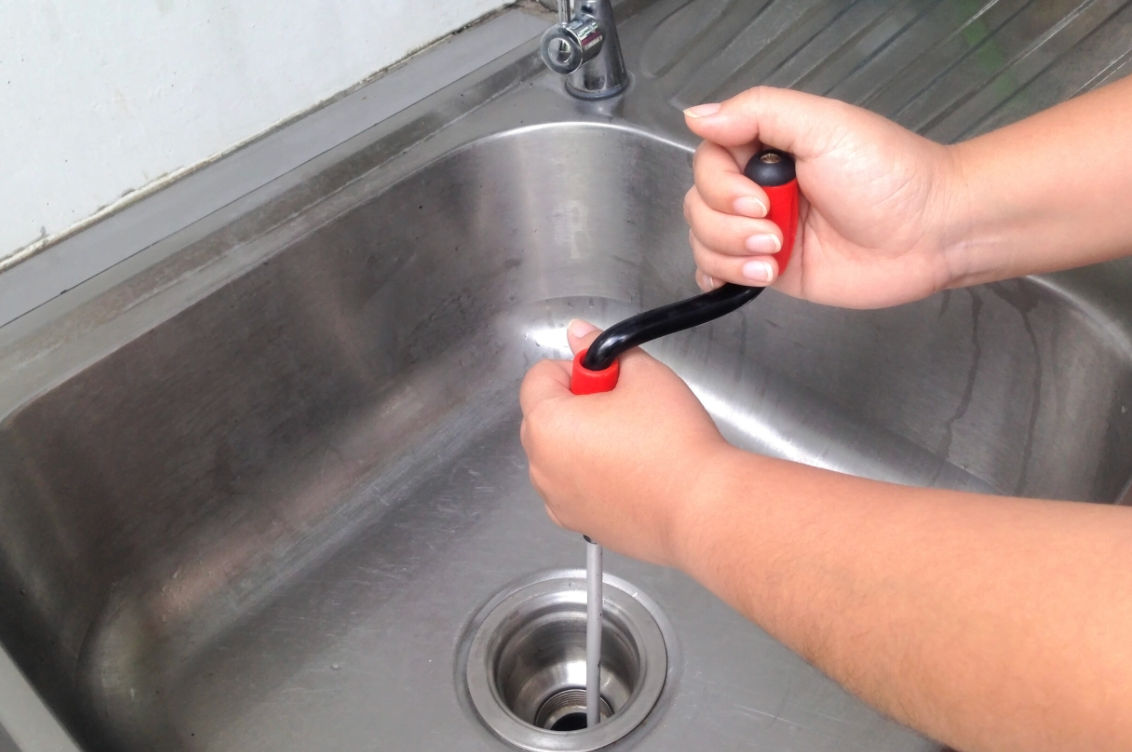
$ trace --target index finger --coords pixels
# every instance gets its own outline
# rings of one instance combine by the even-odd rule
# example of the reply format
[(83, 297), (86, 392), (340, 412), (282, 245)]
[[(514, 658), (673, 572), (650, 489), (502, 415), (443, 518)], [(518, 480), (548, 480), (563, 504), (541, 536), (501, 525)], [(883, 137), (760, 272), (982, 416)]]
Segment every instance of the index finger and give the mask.
[(742, 168), (757, 150), (755, 144), (727, 148), (705, 140), (697, 149), (693, 159), (693, 177), (696, 190), (706, 205), (718, 212), (757, 218), (765, 217), (769, 203), (765, 191), (742, 173)]

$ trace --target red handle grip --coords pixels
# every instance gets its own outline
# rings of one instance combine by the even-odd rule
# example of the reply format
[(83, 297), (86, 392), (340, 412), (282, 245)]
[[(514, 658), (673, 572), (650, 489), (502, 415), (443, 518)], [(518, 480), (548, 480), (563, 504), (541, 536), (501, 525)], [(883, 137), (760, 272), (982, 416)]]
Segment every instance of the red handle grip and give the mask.
[(773, 255), (777, 262), (780, 274), (786, 269), (792, 254), (798, 221), (799, 193), (793, 158), (785, 152), (774, 149), (763, 149), (752, 157), (745, 167), (744, 174), (754, 182), (762, 187), (767, 195), (769, 203), (767, 217), (779, 227), (783, 236), (783, 247)]
[(764, 187), (770, 203), (767, 217), (781, 229), (783, 237), (783, 245), (780, 251), (772, 255), (777, 262), (780, 275), (785, 270), (792, 256), (798, 218), (798, 188), (796, 180), (792, 180), (788, 183), (780, 186)]
[(608, 368), (596, 371), (585, 367), (582, 363), (588, 349), (583, 349), (574, 356), (570, 385), (571, 392), (576, 395), (580, 395), (611, 391), (616, 385), (619, 375), (619, 361), (615, 360)]

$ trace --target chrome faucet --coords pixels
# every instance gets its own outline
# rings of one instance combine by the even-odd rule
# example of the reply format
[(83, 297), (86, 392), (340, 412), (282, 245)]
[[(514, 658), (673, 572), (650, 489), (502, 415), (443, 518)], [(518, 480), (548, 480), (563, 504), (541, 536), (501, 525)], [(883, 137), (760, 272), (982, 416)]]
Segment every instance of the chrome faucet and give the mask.
[(613, 96), (623, 91), (629, 81), (622, 56), (610, 0), (575, 0), (576, 9), (571, 10), (572, 0), (558, 0), (558, 22), (543, 34), (540, 44), (540, 57), (552, 71), (567, 75), (566, 88), (574, 96), (585, 99), (599, 99)]

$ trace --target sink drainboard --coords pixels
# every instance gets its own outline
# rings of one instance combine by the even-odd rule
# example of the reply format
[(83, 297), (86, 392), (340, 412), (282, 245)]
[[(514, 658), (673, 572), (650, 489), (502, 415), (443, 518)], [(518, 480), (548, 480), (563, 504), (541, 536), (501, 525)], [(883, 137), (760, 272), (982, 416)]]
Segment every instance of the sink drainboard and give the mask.
[(585, 663), (586, 594), (584, 570), (557, 570), (539, 573), (495, 596), (477, 613), (468, 645), (464, 676), (471, 703), (485, 725), (505, 741), (532, 752), (587, 752), (612, 744), (638, 727), (652, 711), (665, 686), (668, 669), (668, 654), (663, 617), (653, 602), (624, 580), (605, 574), (604, 585), (601, 696), (601, 722), (591, 729), (585, 726)]

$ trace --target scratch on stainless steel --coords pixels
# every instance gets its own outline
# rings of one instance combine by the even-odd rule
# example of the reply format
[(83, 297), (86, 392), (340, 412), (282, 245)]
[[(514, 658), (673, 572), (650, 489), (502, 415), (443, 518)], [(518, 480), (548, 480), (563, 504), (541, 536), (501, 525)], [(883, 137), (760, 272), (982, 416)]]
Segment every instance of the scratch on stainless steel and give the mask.
[[(453, 656), (470, 617), (494, 592), (526, 572), (579, 565), (576, 536), (552, 527), (531, 487), (517, 438), (516, 385), (535, 359), (566, 352), (562, 328), (575, 315), (603, 324), (694, 291), (680, 200), (690, 181), (691, 139), (675, 106), (767, 80), (845, 95), (944, 139), (978, 131), (1129, 71), (1129, 3), (691, 2), (621, 3), (621, 41), (635, 84), (614, 102), (580, 103), (539, 67), (533, 39), (523, 57), (507, 56), (262, 189), (240, 219), (210, 217), (130, 262), (139, 270), (108, 289), (97, 279), (36, 312), (37, 325), (0, 328), (0, 641), (78, 741), (89, 750), (502, 749), (461, 697)], [(690, 381), (728, 435), (742, 446), (839, 470), (904, 482), (1109, 502), (1124, 497), (1132, 470), (1132, 263), (1122, 261), (1076, 272), (957, 291), (893, 310), (851, 313), (809, 305), (771, 291), (740, 313), (652, 348)], [(640, 735), (650, 749), (938, 750), (940, 746), (881, 717), (681, 575), (609, 555), (608, 570), (635, 583), (662, 606), (682, 644), (663, 706)]]

